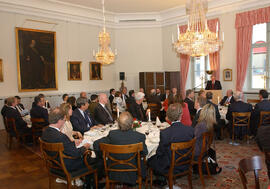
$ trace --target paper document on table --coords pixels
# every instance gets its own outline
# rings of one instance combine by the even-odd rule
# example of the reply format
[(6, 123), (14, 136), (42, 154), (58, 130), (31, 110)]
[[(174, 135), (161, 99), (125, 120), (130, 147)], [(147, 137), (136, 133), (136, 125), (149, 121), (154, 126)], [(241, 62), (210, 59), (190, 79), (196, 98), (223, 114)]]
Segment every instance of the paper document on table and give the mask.
[(82, 142), (76, 147), (78, 148), (82, 147), (84, 144), (89, 143), (90, 144), (88, 140), (87, 139), (83, 139)]

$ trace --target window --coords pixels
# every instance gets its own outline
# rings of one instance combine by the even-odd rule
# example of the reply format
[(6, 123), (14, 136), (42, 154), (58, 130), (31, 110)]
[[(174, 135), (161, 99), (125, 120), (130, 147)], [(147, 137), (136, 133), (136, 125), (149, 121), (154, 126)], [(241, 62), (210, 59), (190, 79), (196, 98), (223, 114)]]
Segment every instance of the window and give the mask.
[[(209, 57), (207, 56), (203, 56), (199, 57), (191, 57), (191, 62), (190, 66), (191, 70), (190, 69), (192, 77), (193, 75), (192, 79), (192, 88), (199, 89), (203, 88), (202, 87), (202, 78), (203, 76), (203, 80), (206, 81), (211, 77), (206, 74), (207, 69), (208, 70), (210, 70), (209, 59)], [(204, 81), (203, 86), (204, 89), (206, 85), (206, 84)]]
[(266, 88), (269, 89), (270, 87), (269, 79), (264, 79), (265, 76), (269, 77), (270, 75), (269, 51), (270, 45), (270, 23), (264, 23), (262, 24), (258, 24), (253, 26), (253, 33), (252, 40), (251, 53), (250, 60), (248, 68), (247, 77), (245, 83), (246, 88), (249, 90), (256, 90), (264, 88), (266, 84)]

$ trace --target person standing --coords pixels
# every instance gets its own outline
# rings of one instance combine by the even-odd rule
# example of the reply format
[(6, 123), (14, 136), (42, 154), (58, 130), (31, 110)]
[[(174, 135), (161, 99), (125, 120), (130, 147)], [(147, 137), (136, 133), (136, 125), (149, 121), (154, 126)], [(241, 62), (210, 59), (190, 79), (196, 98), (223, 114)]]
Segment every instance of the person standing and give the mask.
[(221, 84), (219, 80), (216, 80), (215, 76), (213, 75), (212, 74), (211, 79), (210, 81), (207, 81), (207, 85), (205, 89), (206, 90), (221, 90), (222, 88)]

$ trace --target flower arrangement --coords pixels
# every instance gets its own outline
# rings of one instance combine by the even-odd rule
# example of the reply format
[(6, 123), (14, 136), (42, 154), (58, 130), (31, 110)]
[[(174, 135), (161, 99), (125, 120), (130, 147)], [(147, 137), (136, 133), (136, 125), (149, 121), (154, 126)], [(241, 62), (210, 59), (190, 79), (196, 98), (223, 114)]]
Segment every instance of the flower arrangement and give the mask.
[(135, 118), (133, 120), (133, 125), (132, 126), (133, 130), (137, 130), (135, 129), (141, 127), (141, 122), (139, 121)]

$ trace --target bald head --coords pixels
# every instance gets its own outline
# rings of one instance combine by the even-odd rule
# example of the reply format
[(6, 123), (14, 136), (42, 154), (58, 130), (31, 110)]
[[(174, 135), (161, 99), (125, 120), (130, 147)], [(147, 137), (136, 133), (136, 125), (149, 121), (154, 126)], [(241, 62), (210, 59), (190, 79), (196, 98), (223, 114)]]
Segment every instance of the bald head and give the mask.
[(98, 97), (99, 101), (99, 103), (103, 104), (104, 105), (108, 103), (108, 99), (106, 94), (104, 93), (100, 93)]
[(152, 94), (150, 95), (155, 95), (156, 94), (156, 90), (155, 89), (151, 89), (150, 93)]
[(235, 100), (238, 101), (243, 99), (243, 93), (239, 91), (236, 91), (236, 93), (234, 95)]
[(81, 92), (80, 95), (80, 97), (85, 98), (87, 98), (87, 93), (85, 92)]
[(129, 130), (130, 129), (131, 129), (133, 122), (133, 118), (129, 112), (124, 112), (120, 114), (118, 121), (118, 123), (120, 130), (125, 131)]
[(232, 89), (228, 89), (230, 90), (227, 90), (227, 96), (229, 97), (233, 95), (233, 93)]

